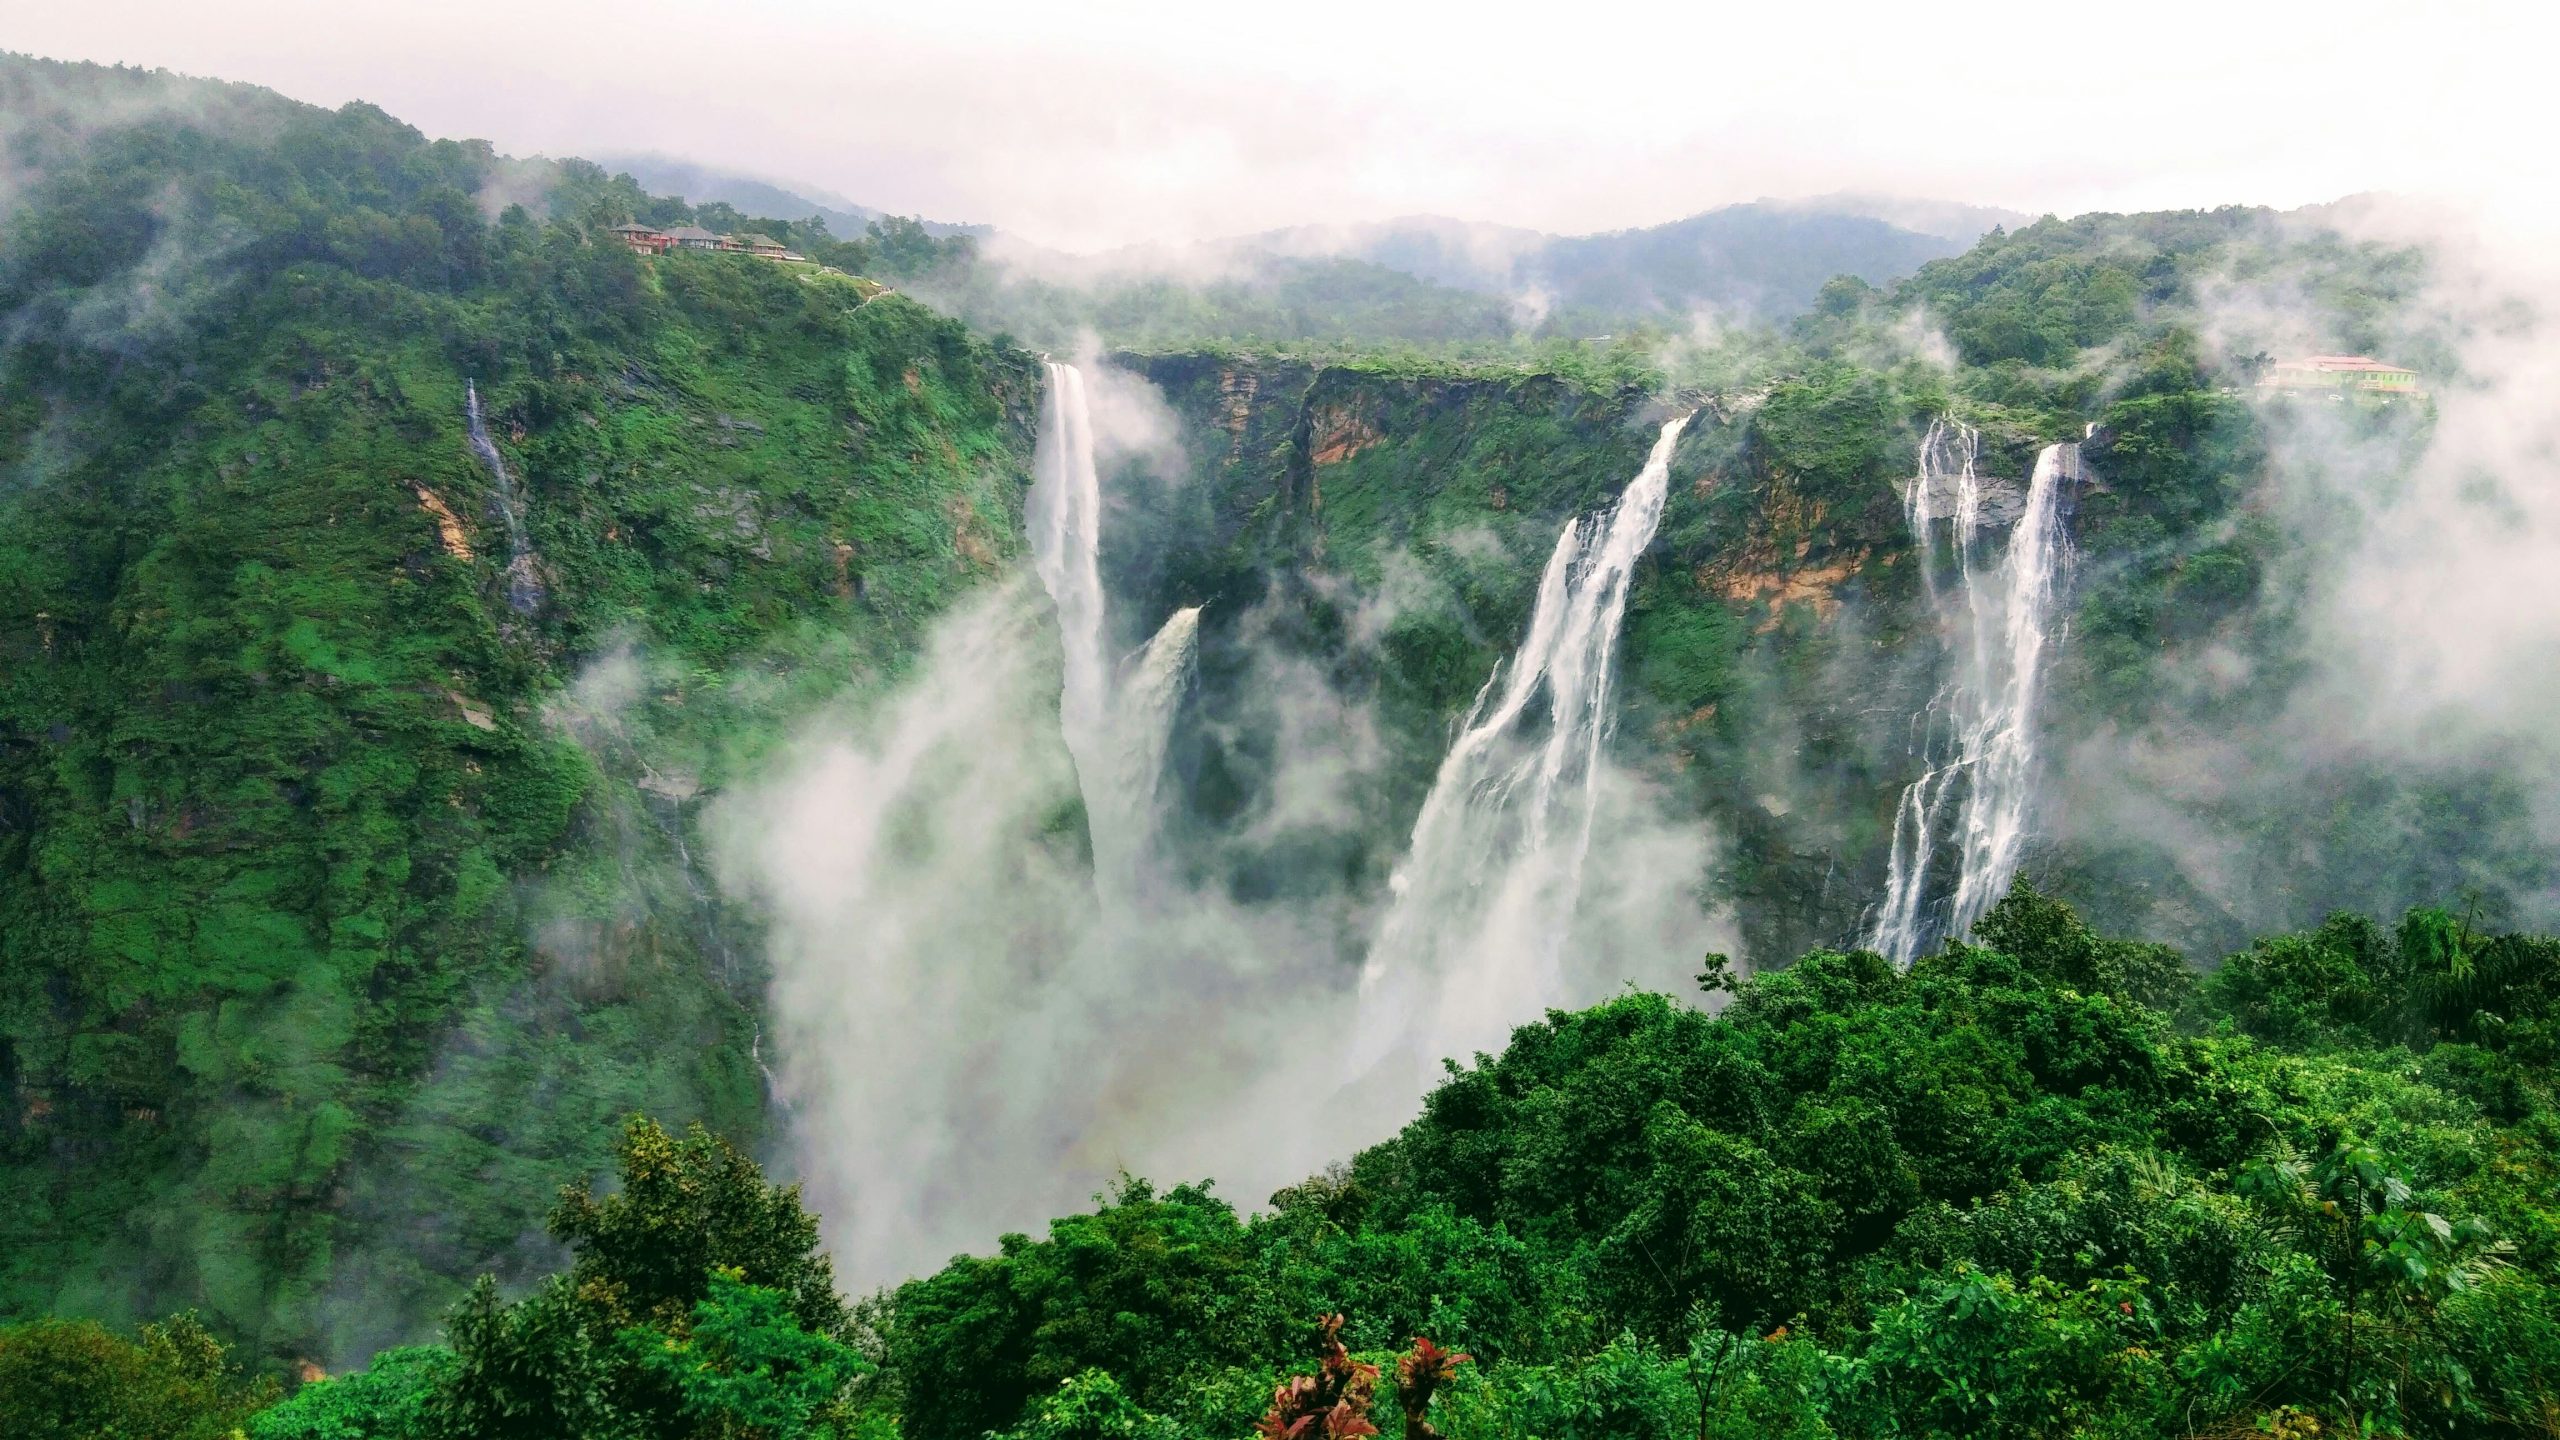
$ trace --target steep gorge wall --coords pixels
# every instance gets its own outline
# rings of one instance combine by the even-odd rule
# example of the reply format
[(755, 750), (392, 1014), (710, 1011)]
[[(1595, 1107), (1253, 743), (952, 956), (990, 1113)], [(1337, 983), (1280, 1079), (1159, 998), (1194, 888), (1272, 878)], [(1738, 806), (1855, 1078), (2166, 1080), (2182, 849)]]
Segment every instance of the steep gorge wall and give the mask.
[[(1955, 665), (1953, 621), (1926, 605), (1901, 500), (1929, 420), (1953, 410), (1980, 427), (1990, 529), (2004, 530), (2041, 444), (2080, 437), (2084, 420), (1984, 403), (1963, 389), (1997, 377), (1819, 364), (1751, 394), (1660, 398), (1550, 376), (1326, 367), (1216, 355), (1143, 355), (1122, 362), (1160, 390), (1180, 422), (1180, 455), (1126, 464), (1110, 560), (1132, 626), (1204, 602), (1201, 692), (1175, 749), (1185, 819), (1245, 891), (1304, 883), (1309, 873), (1380, 887), (1454, 725), (1488, 674), (1519, 641), (1540, 566), (1566, 516), (1596, 509), (1631, 477), (1666, 403), (1704, 406), (1674, 456), (1672, 499), (1629, 601), (1618, 751), (1722, 844), (1701, 891), (1732, 911), (1748, 956), (1765, 963), (1856, 940), (1882, 889), (1895, 800), (1918, 773), (1929, 704)], [(2207, 966), (2255, 933), (2316, 923), (2328, 910), (2471, 902), (2503, 924), (2537, 915), (2560, 860), (2534, 830), (2526, 782), (2491, 753), (2421, 767), (2325, 738), (2341, 728), (2304, 709), (2326, 661), (2304, 619), (2326, 544), (2288, 512), (2255, 406), (2211, 378), (2170, 368), (2088, 408), (2087, 468), (2066, 508), (2079, 557), (2061, 595), (2036, 729), (2041, 757), (2023, 872), (2113, 932), (2165, 940)], [(1357, 822), (1305, 830), (1239, 861), (1210, 841), (1244, 822), (1292, 726), (1374, 719), (1378, 743), (1350, 786)], [(2416, 452), (2430, 422), (2413, 410), (2364, 416), (2365, 446)], [(1294, 682), (1266, 662), (1275, 651), (1306, 663)], [(1313, 692), (1335, 702), (1302, 716), (1290, 702)]]
[[(1377, 717), (1382, 751), (1358, 785), (1358, 824), (1269, 846), (1230, 878), (1246, 892), (1303, 882), (1307, 869), (1381, 885), (1458, 715), (1522, 633), (1540, 566), (1566, 518), (1601, 507), (1635, 474), (1667, 403), (1640, 390), (1600, 390), (1557, 376), (1418, 375), (1207, 356), (1124, 356), (1121, 363), (1159, 388), (1181, 422), (1181, 461), (1130, 464), (1116, 480), (1126, 509), (1105, 532), (1112, 572), (1136, 627), (1180, 605), (1205, 603), (1200, 694), (1174, 752), (1187, 820), (1204, 834), (1238, 822), (1284, 738), (1293, 696), (1276, 691), (1267, 657), (1275, 650), (1303, 659), (1336, 694)], [(1770, 961), (1851, 938), (1881, 878), (1891, 800), (1903, 781), (1904, 725), (1931, 685), (1896, 484), (1909, 473), (1921, 410), (1875, 377), (1841, 370), (1743, 397), (1681, 397), (1703, 408), (1674, 455), (1672, 499), (1629, 602), (1619, 749), (1725, 846), (1699, 889), (1733, 908), (1751, 954)]]

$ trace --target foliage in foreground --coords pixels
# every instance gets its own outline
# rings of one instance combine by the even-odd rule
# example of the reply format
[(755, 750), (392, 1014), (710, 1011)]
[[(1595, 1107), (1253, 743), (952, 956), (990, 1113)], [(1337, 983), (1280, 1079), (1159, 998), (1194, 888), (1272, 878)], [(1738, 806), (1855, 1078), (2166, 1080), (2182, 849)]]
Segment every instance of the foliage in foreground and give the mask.
[[(2259, 943), (2198, 985), (2158, 947), (2108, 940), (2022, 886), (1964, 942), (1899, 973), (1871, 954), (1824, 952), (1742, 983), (1720, 1016), (1646, 993), (1520, 1028), (1505, 1054), (1456, 1068), (1405, 1132), (1244, 1220), (1207, 1188), (1126, 1182), (1099, 1207), (910, 1283), (854, 1315), (838, 1303), (808, 1215), (722, 1141), (631, 1123), (618, 1194), (565, 1193), (553, 1229), (577, 1254), (571, 1273), (509, 1303), (485, 1282), (450, 1317), (443, 1346), (386, 1352), (367, 1373), (307, 1385), (248, 1424), (258, 1440), (552, 1436), (1242, 1437), (1374, 1434), (1389, 1373), (1407, 1437), (2380, 1435), (2547, 1436), (2560, 1418), (2560, 1150), (2551, 1079), (2560, 1026), (2560, 942), (2477, 932), (2443, 911), (2417, 910), (2392, 931), (2352, 917)], [(76, 1328), (43, 1321), (0, 1337), (0, 1365), (29, 1366)], [(153, 1361), (190, 1384), (228, 1386), (218, 1356)], [(26, 1416), (11, 1433), (108, 1433)]]
[(1447, 1384), (1434, 1423), (1451, 1436), (2187, 1435), (2286, 1424), (2414, 1435), (2546, 1434), (2560, 1390), (2560, 1308), (2555, 1308), (2552, 941), (2476, 934), (2442, 911), (2419, 910), (2394, 932), (2351, 920), (2261, 943), (2199, 988), (2167, 951), (2094, 936), (2065, 908), (2022, 889), (1961, 943), (1901, 974), (1870, 954), (1822, 952), (1746, 983), (1720, 1017), (1644, 994), (1520, 1029), (1506, 1053), (1454, 1072), (1406, 1132), (1244, 1221), (1201, 1187), (1126, 1187), (1100, 1208), (903, 1287), (891, 1308), (883, 1379), (910, 1435), (952, 1440), (1011, 1425), (1063, 1381), (1100, 1368), (1137, 1407), (1192, 1434), (1235, 1435), (1253, 1418), (1257, 1382), (1304, 1343), (1307, 1316), (1346, 1312), (1345, 1344), (1365, 1358), (1424, 1333), (1478, 1357)]

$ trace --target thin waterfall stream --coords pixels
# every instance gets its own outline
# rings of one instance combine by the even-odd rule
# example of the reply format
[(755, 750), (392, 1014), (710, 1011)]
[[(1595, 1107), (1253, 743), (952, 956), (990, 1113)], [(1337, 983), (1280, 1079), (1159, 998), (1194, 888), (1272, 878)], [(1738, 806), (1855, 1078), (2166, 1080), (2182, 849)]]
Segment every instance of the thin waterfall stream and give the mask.
[(523, 516), (521, 501), (505, 462), (488, 432), (474, 381), (466, 380), (466, 411), (468, 440), (472, 449), (492, 478), (497, 508), (508, 538), (507, 592), (508, 604), (518, 615), (531, 615), (543, 605), (545, 590)]

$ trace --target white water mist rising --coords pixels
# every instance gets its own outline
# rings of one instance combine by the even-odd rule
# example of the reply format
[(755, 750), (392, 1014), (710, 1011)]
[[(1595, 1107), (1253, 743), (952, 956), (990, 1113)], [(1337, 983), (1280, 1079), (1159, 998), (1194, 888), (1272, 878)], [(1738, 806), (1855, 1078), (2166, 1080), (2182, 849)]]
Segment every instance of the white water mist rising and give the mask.
[(1509, 663), (1486, 681), (1438, 772), (1394, 881), (1395, 898), (1364, 969), (1364, 1070), (1397, 1050), (1426, 1069), (1444, 1055), (1463, 1056), (1496, 1043), (1509, 1028), (1564, 1000), (1564, 951), (1582, 895), (1607, 741), (1614, 728), (1613, 684), (1616, 647), (1636, 560), (1650, 544), (1665, 507), (1671, 456), (1688, 416), (1665, 422), (1641, 471), (1608, 511), (1567, 522), (1544, 568), (1527, 636)]
[[(763, 784), (732, 789), (711, 817), (724, 882), (761, 902), (774, 978), (766, 1044), (808, 1189), (842, 1273), (855, 1286), (891, 1281), (1083, 1204), (1123, 1170), (1165, 1181), (1205, 1178), (1247, 1205), (1409, 1121), (1444, 1055), (1467, 1056), (1553, 1004), (1591, 1003), (1628, 980), (1672, 989), (1718, 941), (1695, 899), (1709, 842), (1694, 820), (1667, 820), (1648, 784), (1606, 760), (1615, 649), (1634, 564), (1662, 516), (1674, 424), (1617, 506), (1567, 528), (1522, 652), (1488, 686), (1443, 773), (1392, 923), (1381, 929), (1374, 892), (1336, 873), (1240, 898), (1228, 878), (1282, 836), (1331, 850), (1360, 812), (1331, 798), (1387, 763), (1368, 711), (1247, 611), (1220, 638), (1276, 720), (1262, 782), (1228, 830), (1192, 834), (1180, 867), (1157, 863), (1158, 782), (1200, 641), (1201, 613), (1177, 610), (1144, 646), (1114, 663), (1093, 548), (1101, 512), (1087, 445), (1124, 451), (1107, 390), (1081, 415), (1078, 382), (1057, 375), (1043, 421), (1030, 530), (1047, 599), (1026, 578), (971, 597), (935, 624), (928, 646), (892, 692), (818, 719)], [(1062, 821), (1082, 795), (1094, 846), (1089, 867)], [(1113, 878), (1115, 834), (1148, 863)], [(1381, 1043), (1357, 1064), (1370, 1022)]]
[[(2014, 876), (2028, 833), (2036, 775), (2036, 714), (2048, 650), (2058, 641), (2057, 599), (2072, 558), (2064, 517), (2070, 492), (2082, 477), (2078, 444), (2055, 444), (2040, 451), (1998, 565), (1986, 567), (1980, 554), (1987, 496), (1977, 471), (1980, 437), (1971, 427), (1942, 419), (1931, 425), (1905, 502), (1928, 602), (1951, 630), (1956, 673), (1914, 720), (1915, 751), (1927, 766), (1898, 803), (1885, 898), (1865, 944), (1905, 966), (1941, 938), (1962, 935), (2001, 896)], [(1953, 574), (1941, 577), (1939, 530), (1943, 521)]]
[(522, 513), (521, 502), (507, 468), (486, 427), (474, 380), (466, 380), (467, 432), (470, 446), (492, 478), (497, 505), (508, 539), (507, 591), (509, 607), (520, 615), (530, 615), (540, 608), (546, 595)]

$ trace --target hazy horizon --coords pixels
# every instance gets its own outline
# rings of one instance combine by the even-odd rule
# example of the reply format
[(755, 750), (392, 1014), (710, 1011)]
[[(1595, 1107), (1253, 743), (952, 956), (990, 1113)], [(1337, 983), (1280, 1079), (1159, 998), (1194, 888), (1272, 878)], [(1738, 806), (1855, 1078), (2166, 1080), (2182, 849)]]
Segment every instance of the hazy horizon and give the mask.
[[(936, 221), (992, 225), (1040, 245), (1079, 251), (1429, 214), (1569, 234), (1641, 228), (1738, 202), (1858, 192), (2057, 214), (2249, 204), (2288, 208), (2379, 190), (2481, 210), (2540, 229), (2560, 214), (2560, 197), (2509, 180), (2537, 163), (2529, 100), (2492, 73), (2500, 49), (2474, 44), (2488, 7), (2454, 6), (2422, 15), (2381, 6), (2166, 7), (2123, 18), (1992, 4), (1915, 13), (1842, 6), (1718, 14), (1619, 4), (1555, 27), (1518, 8), (1472, 11), (1465, 26), (1422, 12), (1310, 3), (1281, 16), (1198, 16), (1159, 2), (1088, 15), (1006, 3), (918, 11), (866, 4), (823, 11), (808, 0), (750, 0), (717, 17), (655, 1), (506, 10), (475, 0), (429, 12), (324, 8), (305, 0), (246, 7), (113, 0), (21, 17), (0, 44), (54, 58), (131, 64), (259, 84), (319, 105), (368, 100), (437, 136), (482, 138), (516, 155), (658, 154)], [(2407, 99), (2461, 95), (2461, 107)]]

